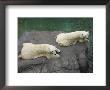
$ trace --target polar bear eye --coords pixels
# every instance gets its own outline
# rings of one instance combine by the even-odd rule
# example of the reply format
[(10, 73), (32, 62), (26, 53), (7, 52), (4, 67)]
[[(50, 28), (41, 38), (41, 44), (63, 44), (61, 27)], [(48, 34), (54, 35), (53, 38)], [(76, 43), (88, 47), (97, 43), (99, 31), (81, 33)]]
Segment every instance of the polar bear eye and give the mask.
[(50, 54), (53, 54), (53, 51), (51, 51)]
[(56, 52), (55, 51), (51, 51), (50, 54), (56, 54)]
[(82, 33), (80, 37), (81, 38), (83, 38), (84, 37)]
[(82, 35), (83, 37), (83, 34)]
[(50, 54), (57, 55), (57, 53), (53, 51), (51, 51)]

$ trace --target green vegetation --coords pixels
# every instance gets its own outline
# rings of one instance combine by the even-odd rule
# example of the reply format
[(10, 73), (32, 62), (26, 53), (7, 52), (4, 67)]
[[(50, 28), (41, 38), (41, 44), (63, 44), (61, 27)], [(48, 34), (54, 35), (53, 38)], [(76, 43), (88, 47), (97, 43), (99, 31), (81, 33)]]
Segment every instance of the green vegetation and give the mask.
[(93, 18), (18, 18), (18, 37), (20, 37), (21, 36), (23, 32), (34, 30), (38, 31), (42, 31), (46, 30), (51, 31), (62, 31), (69, 32), (73, 31), (82, 30), (89, 31), (90, 34), (89, 39), (90, 40), (89, 45), (88, 59), (91, 61), (93, 60)]

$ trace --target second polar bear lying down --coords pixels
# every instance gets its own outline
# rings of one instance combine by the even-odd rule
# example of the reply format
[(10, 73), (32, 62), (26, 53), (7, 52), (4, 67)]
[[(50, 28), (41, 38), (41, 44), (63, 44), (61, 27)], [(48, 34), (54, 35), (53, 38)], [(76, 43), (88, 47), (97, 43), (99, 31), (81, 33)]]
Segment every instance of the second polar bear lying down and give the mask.
[(85, 42), (90, 40), (88, 40), (89, 32), (87, 31), (76, 31), (74, 32), (66, 33), (62, 33), (58, 35), (57, 34), (56, 42), (61, 46), (68, 46), (76, 44), (78, 42)]
[(60, 57), (59, 52), (60, 54), (60, 50), (55, 47), (55, 46), (47, 44), (35, 44), (29, 43), (25, 43), (24, 42), (23, 47), (21, 51), (21, 55), (18, 56), (21, 57), (23, 59), (34, 59), (39, 57), (43, 57), (43, 56), (49, 59), (52, 58), (59, 58)]

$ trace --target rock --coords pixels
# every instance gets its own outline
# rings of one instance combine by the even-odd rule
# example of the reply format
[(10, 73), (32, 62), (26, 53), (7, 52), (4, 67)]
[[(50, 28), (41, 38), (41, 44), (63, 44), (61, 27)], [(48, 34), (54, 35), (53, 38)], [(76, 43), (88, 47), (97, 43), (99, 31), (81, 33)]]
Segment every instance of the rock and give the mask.
[(22, 44), (28, 42), (28, 43), (30, 42), (36, 44), (51, 44), (55, 46), (59, 49), (61, 50), (61, 54), (60, 56), (62, 57), (55, 59), (53, 59), (49, 60), (43, 57), (35, 59), (36, 60), (26, 60), (18, 59), (18, 72), (21, 73), (87, 73), (89, 69), (88, 66), (87, 58), (86, 53), (87, 47), (88, 49), (87, 43), (78, 43), (75, 45), (67, 47), (61, 47), (55, 42), (56, 36), (60, 33), (62, 32), (60, 31), (52, 31), (54, 32), (48, 31), (30, 31), (32, 32), (27, 32), (23, 33), (21, 37), (19, 38), (18, 43), (18, 53), (19, 55), (22, 47)]

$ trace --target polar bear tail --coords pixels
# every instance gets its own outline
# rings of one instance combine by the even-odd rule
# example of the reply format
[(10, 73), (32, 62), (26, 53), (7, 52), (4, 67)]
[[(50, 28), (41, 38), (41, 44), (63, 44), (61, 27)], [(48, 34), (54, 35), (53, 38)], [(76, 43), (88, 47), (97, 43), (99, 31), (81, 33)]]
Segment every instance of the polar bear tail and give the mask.
[(22, 58), (22, 57), (21, 53), (18, 57), (18, 58)]

